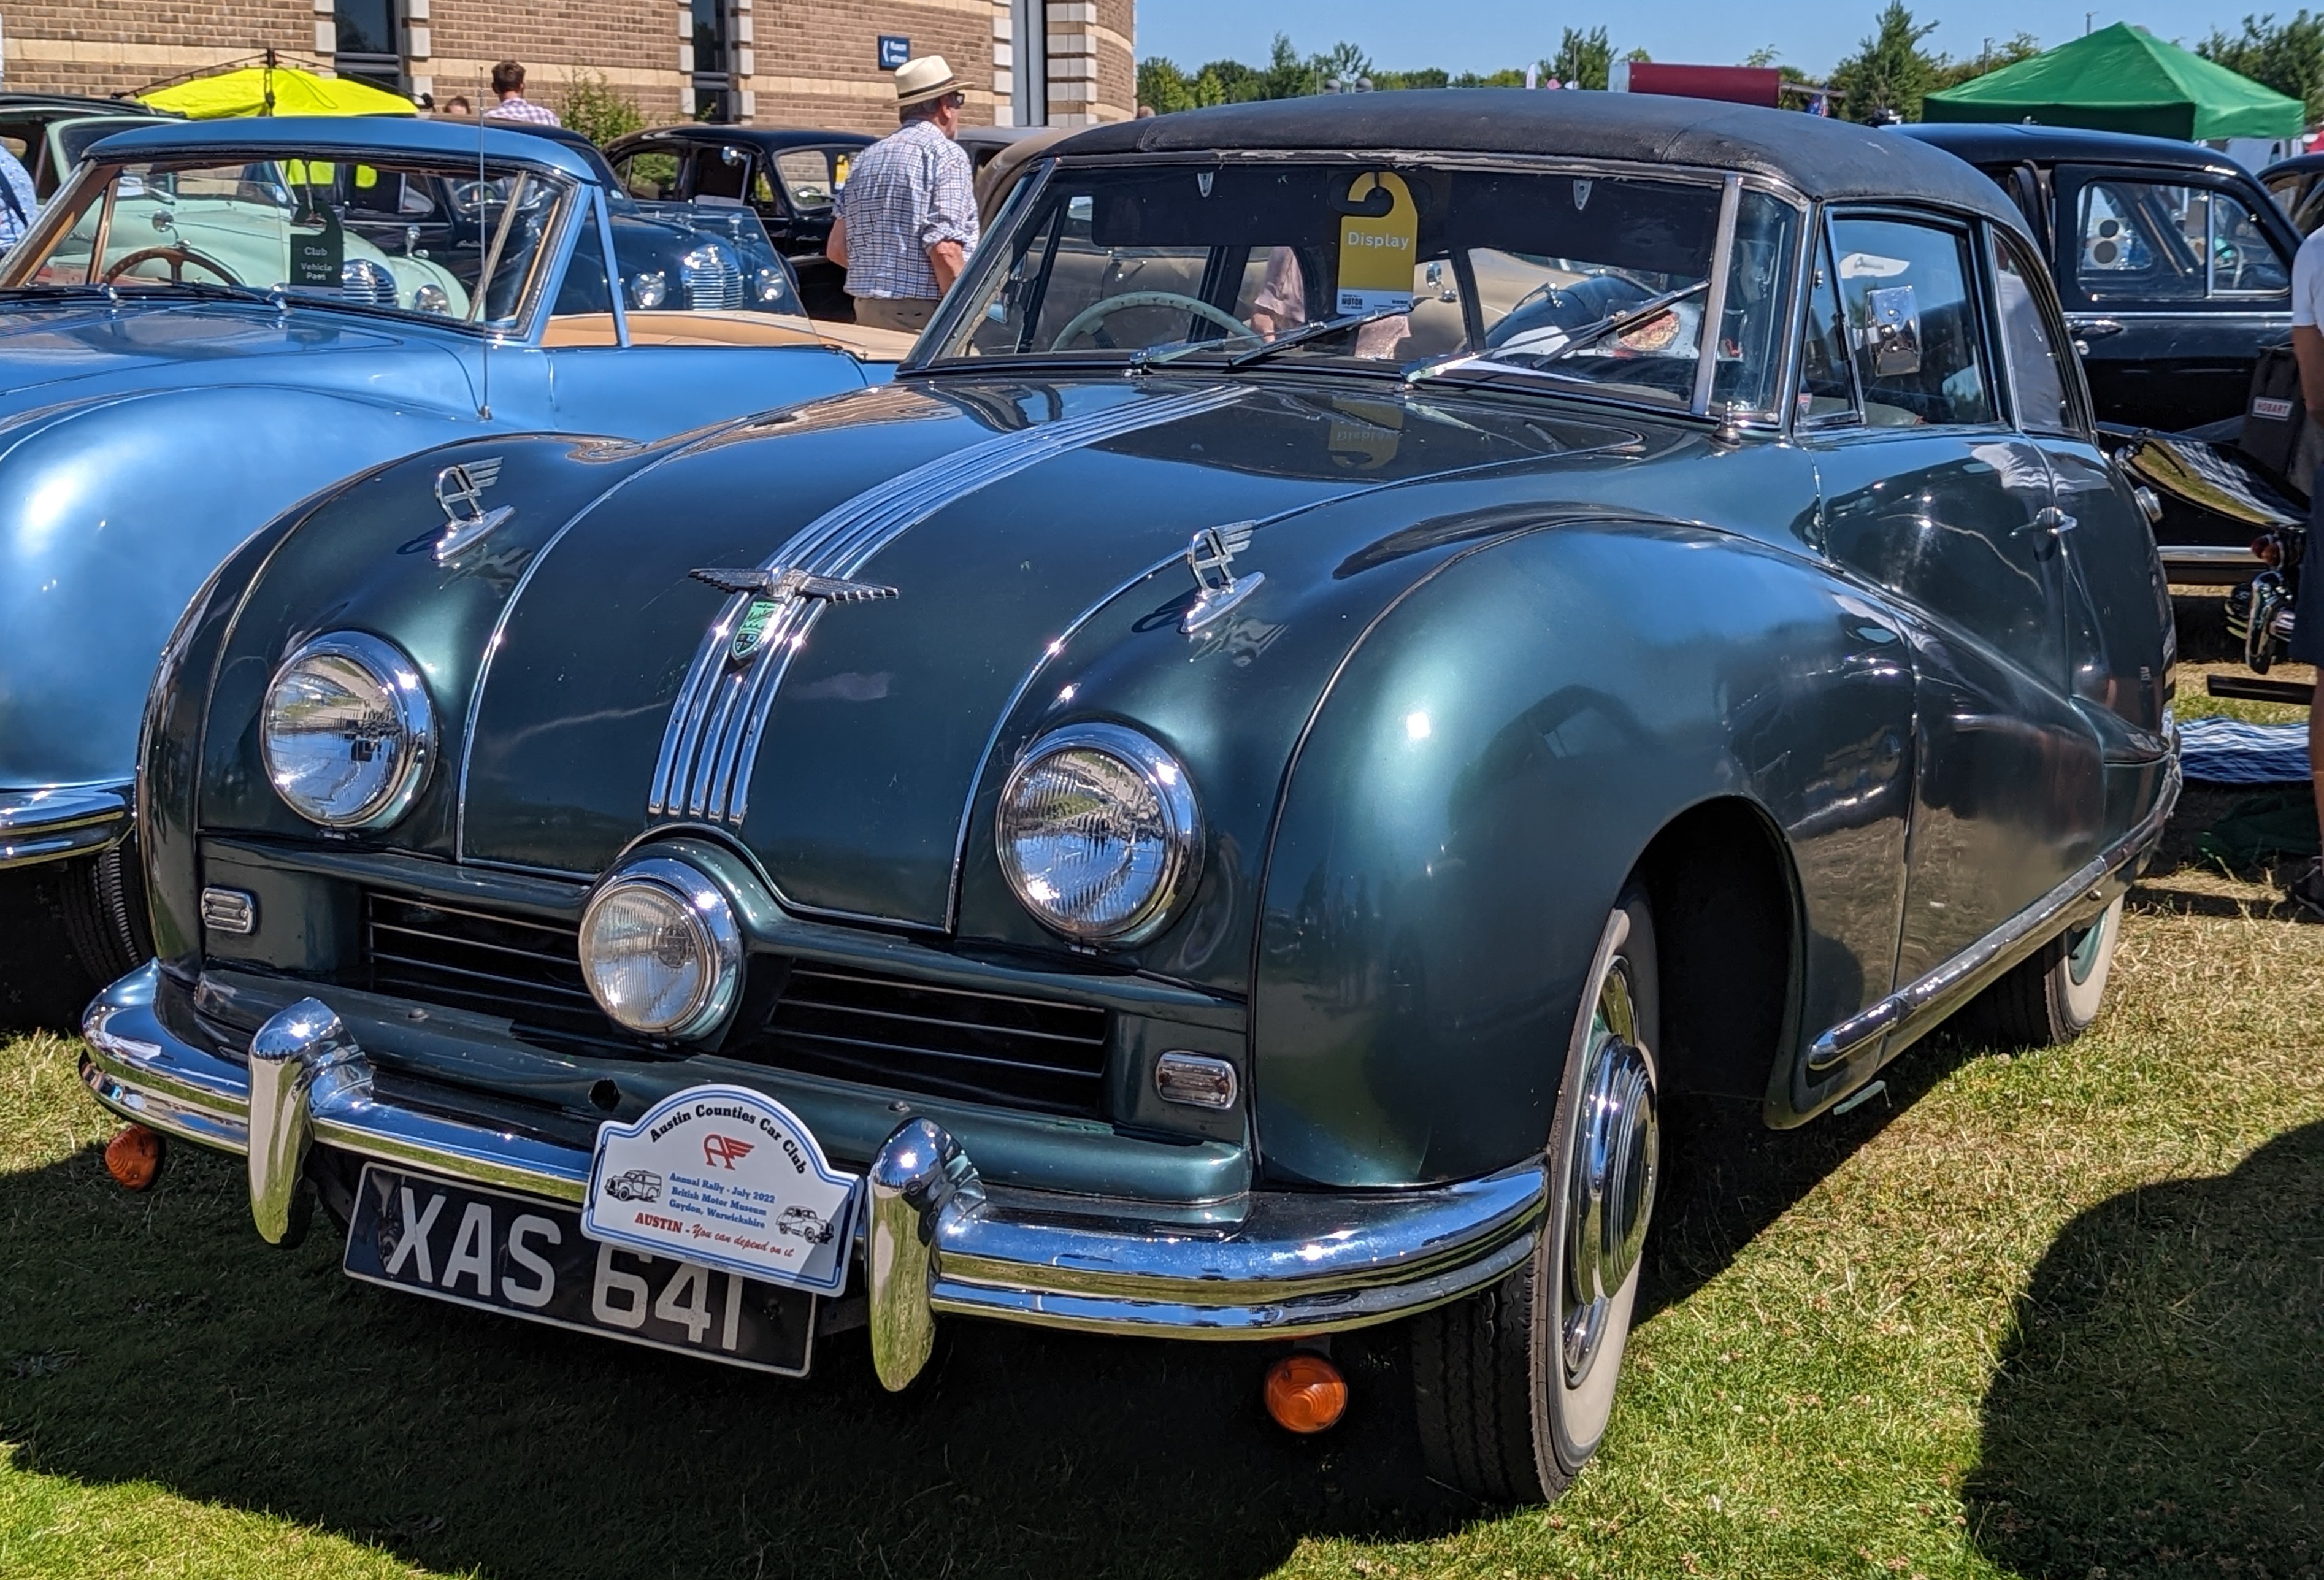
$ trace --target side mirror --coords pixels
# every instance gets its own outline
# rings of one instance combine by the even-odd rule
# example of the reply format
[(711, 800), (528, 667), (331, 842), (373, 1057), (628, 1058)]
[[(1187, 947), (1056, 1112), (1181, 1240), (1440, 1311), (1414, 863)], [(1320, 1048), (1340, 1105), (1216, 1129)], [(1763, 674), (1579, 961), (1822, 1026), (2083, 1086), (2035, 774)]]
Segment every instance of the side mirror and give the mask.
[(1910, 285), (1874, 289), (1866, 293), (1867, 317), (1866, 336), (1875, 374), (1883, 377), (1904, 376), (1918, 373), (1922, 366), (1921, 330), (1914, 289)]
[(747, 154), (743, 150), (734, 145), (728, 144), (721, 146), (720, 154), (721, 161), (730, 166), (741, 166), (747, 161)]

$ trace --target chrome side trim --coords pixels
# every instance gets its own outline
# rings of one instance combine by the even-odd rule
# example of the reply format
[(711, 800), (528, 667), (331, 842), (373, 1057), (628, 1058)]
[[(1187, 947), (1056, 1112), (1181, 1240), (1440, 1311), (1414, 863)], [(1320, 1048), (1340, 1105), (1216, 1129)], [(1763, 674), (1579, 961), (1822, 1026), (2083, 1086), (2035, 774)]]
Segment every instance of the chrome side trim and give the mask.
[(131, 830), (132, 785), (122, 784), (0, 790), (0, 870), (99, 851), (124, 837)]
[(2154, 807), (2135, 828), (2055, 887), (1964, 951), (1867, 1009), (1827, 1030), (1812, 1043), (1805, 1064), (1812, 1076), (1821, 1076), (1844, 1062), (1865, 1043), (1883, 1034), (1917, 1033), (1951, 1012), (2034, 943), (2045, 938), (2066, 912), (2085, 900), (2111, 874), (2138, 858), (2158, 839), (2178, 799), (2182, 779), (2174, 755)]
[(2178, 566), (2257, 570), (2263, 564), (2248, 547), (2209, 545), (2161, 545), (2157, 554), (2166, 567)]
[[(1546, 1206), (1546, 1177), (1538, 1157), (1481, 1178), (1423, 1188), (1368, 1191), (1252, 1191), (1239, 1219), (1212, 1227), (1167, 1221), (1136, 1204), (984, 1186), (959, 1142), (932, 1120), (908, 1119), (879, 1150), (866, 1172), (870, 1203), (865, 1242), (869, 1320), (876, 1368), (888, 1387), (902, 1387), (927, 1360), (936, 1314), (954, 1313), (1085, 1331), (1200, 1338), (1294, 1337), (1381, 1323), (1456, 1298), (1515, 1270), (1532, 1253)], [(153, 1012), (159, 966), (150, 963), (102, 993), (84, 1021), (83, 1081), (106, 1109), (186, 1141), (252, 1159), (253, 1206), (263, 1232), (280, 1222), (301, 1145), (321, 1145), (453, 1178), (574, 1204), (586, 1197), (589, 1151), (399, 1107), (372, 1089), (369, 1062), (328, 1008), (307, 1000), (279, 1013), (256, 1036), (249, 1068), (176, 1038)]]
[[(1130, 399), (1097, 412), (999, 435), (925, 463), (838, 504), (792, 535), (761, 567), (851, 580), (880, 550), (944, 506), (1062, 454), (1232, 404), (1244, 392), (1224, 385), (1176, 395)], [(752, 771), (788, 661), (821, 614), (821, 600), (793, 601), (770, 615), (754, 657), (739, 666), (727, 662), (728, 639), (752, 596), (738, 591), (706, 631), (672, 707), (649, 794), (648, 815), (657, 818), (688, 817), (736, 827), (744, 819)]]

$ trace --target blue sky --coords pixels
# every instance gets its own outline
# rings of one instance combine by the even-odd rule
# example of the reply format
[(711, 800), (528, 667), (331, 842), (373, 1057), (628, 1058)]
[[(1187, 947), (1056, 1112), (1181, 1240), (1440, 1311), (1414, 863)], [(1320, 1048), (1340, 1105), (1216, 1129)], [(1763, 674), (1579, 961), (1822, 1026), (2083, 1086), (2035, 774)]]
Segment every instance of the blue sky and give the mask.
[[(1658, 60), (1733, 63), (1760, 46), (1775, 46), (1784, 61), (1818, 76), (1868, 32), (1884, 0), (1766, 7), (1720, 0), (1660, 0), (1627, 5), (1608, 3), (1559, 10), (1516, 0), (1275, 0), (1262, 6), (1247, 0), (1139, 0), (1137, 48), (1140, 58), (1158, 53), (1189, 65), (1223, 57), (1263, 60), (1276, 31), (1286, 32), (1303, 53), (1320, 51), (1343, 39), (1356, 42), (1381, 67), (1488, 70), (1553, 53), (1563, 28), (1606, 26), (1618, 51), (1643, 46)], [(1924, 1), (1913, 6), (1919, 19), (1941, 23), (1928, 47), (1957, 56), (1975, 55), (1984, 41), (2031, 31), (2048, 47), (2083, 32), (2085, 5), (2078, 0), (1955, 0), (1941, 5)], [(2126, 20), (2192, 48), (2215, 26), (2233, 32), (2247, 12), (2292, 14), (2297, 0), (2272, 6), (2258, 0), (2182, 0), (2151, 11), (2097, 10), (2096, 26)]]

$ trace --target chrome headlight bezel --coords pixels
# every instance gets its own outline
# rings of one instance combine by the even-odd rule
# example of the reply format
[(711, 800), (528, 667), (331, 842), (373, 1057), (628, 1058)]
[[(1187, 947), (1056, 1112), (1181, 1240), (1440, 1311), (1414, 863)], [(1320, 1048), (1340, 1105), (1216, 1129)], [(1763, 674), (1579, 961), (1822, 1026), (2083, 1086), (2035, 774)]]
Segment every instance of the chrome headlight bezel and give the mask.
[[(672, 856), (653, 855), (630, 860), (609, 872), (592, 894), (581, 919), (576, 949), (586, 985), (600, 1009), (622, 1029), (653, 1039), (680, 1041), (701, 1038), (719, 1029), (731, 1014), (739, 996), (746, 948), (733, 904), (722, 887), (693, 864)], [(596, 957), (602, 946), (596, 929), (613, 900), (640, 892), (673, 905), (672, 916), (682, 919), (689, 945), (703, 967), (701, 985), (678, 1012), (656, 1022), (627, 1018), (602, 994)]]
[[(336, 632), (306, 642), (278, 665), (262, 698), (258, 734), (261, 756), (270, 782), (283, 803), (301, 818), (322, 827), (342, 830), (372, 830), (393, 824), (407, 813), (425, 786), (438, 753), (435, 712), (419, 666), (392, 642), (363, 632)], [(335, 812), (295, 797), (285, 782), (290, 772), (279, 754), (273, 719), (276, 695), (295, 672), (320, 659), (337, 659), (352, 665), (380, 690), (394, 729), (394, 764), (381, 786), (352, 810)]]
[[(995, 816), (995, 845), (1001, 873), (1020, 905), (1045, 927), (1081, 945), (1130, 947), (1153, 938), (1177, 916), (1181, 904), (1200, 881), (1205, 842), (1198, 801), (1184, 765), (1167, 749), (1135, 729), (1117, 724), (1093, 722), (1066, 725), (1040, 736), (1023, 752), (1004, 781)], [(1065, 914), (1036, 888), (1033, 875), (1021, 867), (1015, 850), (1012, 817), (1029, 776), (1061, 755), (1089, 752), (1111, 759), (1133, 773), (1151, 796), (1161, 827), (1161, 859), (1148, 892), (1138, 903), (1110, 921), (1093, 924)]]

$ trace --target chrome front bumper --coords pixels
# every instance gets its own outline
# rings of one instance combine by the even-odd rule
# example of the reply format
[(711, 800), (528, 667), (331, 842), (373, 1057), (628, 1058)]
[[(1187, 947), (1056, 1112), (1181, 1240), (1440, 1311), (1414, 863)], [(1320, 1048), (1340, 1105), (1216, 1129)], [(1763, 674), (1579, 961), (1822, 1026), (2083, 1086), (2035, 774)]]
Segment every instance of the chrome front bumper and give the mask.
[[(1199, 1229), (1157, 1222), (1135, 1205), (985, 1184), (955, 1139), (930, 1119), (906, 1119), (870, 1161), (862, 1246), (874, 1366), (889, 1388), (903, 1388), (928, 1358), (936, 1314), (952, 1313), (1088, 1331), (1198, 1338), (1287, 1338), (1382, 1323), (1460, 1298), (1521, 1266), (1533, 1250), (1545, 1203), (1545, 1175), (1536, 1160), (1474, 1180), (1407, 1192), (1250, 1192), (1240, 1221)], [(127, 1120), (248, 1160), (254, 1216), (263, 1236), (279, 1243), (293, 1232), (298, 1182), (311, 1144), (456, 1179), (581, 1204), (592, 1163), (588, 1151), (395, 1105), (377, 1098), (368, 1061), (326, 1005), (308, 999), (274, 1017), (255, 1035), (248, 1064), (231, 1062), (174, 1036), (152, 1008), (159, 968), (149, 964), (102, 993), (86, 1014), (82, 1077), (99, 1103)]]
[(124, 785), (0, 790), (0, 869), (28, 865), (104, 849), (127, 835), (131, 821), (130, 787)]

